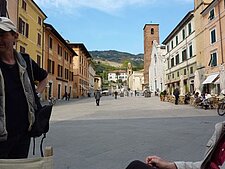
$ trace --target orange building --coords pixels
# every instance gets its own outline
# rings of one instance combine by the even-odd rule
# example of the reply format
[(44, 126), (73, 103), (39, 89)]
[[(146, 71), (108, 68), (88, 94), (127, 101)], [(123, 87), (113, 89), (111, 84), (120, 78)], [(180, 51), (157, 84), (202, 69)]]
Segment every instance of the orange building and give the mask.
[(202, 14), (204, 30), (203, 34), (204, 40), (203, 56), (202, 63), (204, 67), (205, 80), (203, 82), (203, 91), (205, 91), (212, 94), (219, 94), (222, 89), (225, 89), (225, 75), (224, 71), (225, 67), (224, 60), (225, 62), (225, 26), (224, 28), (225, 22), (225, 1), (223, 0), (213, 0), (208, 6), (208, 7), (203, 10), (201, 14)]
[(73, 62), (74, 80), (75, 89), (74, 93), (75, 97), (79, 98), (79, 97), (83, 96), (87, 96), (89, 91), (89, 62), (91, 58), (91, 56), (86, 48), (84, 44), (80, 43), (69, 43), (70, 47), (75, 51), (78, 56), (73, 58)]
[(45, 23), (44, 26), (44, 41), (45, 45), (44, 52), (44, 66), (48, 72), (49, 74), (48, 79), (49, 81), (47, 87), (46, 94), (45, 94), (47, 98), (51, 97), (52, 96), (57, 98), (58, 99), (62, 99), (62, 98), (65, 93), (65, 92), (70, 93), (70, 97), (74, 98), (74, 94), (73, 71), (73, 58), (78, 55), (71, 49), (69, 45), (55, 29), (52, 25)]

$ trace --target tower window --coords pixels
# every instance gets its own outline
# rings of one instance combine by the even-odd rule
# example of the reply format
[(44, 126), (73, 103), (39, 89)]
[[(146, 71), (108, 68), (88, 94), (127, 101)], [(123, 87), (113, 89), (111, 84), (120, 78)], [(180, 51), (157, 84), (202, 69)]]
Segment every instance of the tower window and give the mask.
[(154, 28), (151, 28), (151, 34), (154, 34)]

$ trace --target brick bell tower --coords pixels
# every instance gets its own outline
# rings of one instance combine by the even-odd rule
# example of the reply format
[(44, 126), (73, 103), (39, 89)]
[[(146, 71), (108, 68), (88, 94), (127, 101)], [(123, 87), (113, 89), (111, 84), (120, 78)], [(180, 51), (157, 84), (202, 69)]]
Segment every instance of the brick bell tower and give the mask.
[(143, 27), (144, 33), (144, 83), (145, 87), (149, 87), (149, 68), (151, 60), (151, 55), (152, 51), (153, 41), (156, 40), (159, 44), (159, 24), (145, 24), (144, 29)]

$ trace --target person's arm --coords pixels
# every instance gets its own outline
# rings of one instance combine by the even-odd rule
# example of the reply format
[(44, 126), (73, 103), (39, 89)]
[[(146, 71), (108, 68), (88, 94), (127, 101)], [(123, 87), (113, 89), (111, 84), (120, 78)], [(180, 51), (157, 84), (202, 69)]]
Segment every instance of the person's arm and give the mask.
[(155, 166), (160, 169), (200, 169), (202, 163), (201, 161), (197, 162), (188, 162), (180, 161), (172, 162), (159, 158), (161, 157), (155, 156), (148, 156), (146, 159), (146, 164), (150, 165), (151, 166)]
[(37, 93), (42, 93), (44, 91), (48, 81), (48, 77), (46, 77), (46, 78), (39, 82), (36, 90)]
[(154, 166), (160, 169), (177, 169), (177, 168), (174, 162), (170, 162), (160, 158), (161, 157), (155, 156), (148, 156), (146, 159), (146, 164), (150, 165), (152, 167)]

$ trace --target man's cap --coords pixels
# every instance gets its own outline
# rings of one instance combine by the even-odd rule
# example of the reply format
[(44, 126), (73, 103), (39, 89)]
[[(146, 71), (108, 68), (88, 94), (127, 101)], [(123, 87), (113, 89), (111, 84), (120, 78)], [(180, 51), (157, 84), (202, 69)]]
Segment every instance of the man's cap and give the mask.
[(6, 17), (0, 17), (0, 29), (4, 30), (2, 31), (8, 31), (6, 32), (11, 31), (17, 32), (17, 29), (13, 22), (8, 18)]

